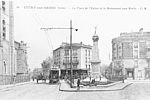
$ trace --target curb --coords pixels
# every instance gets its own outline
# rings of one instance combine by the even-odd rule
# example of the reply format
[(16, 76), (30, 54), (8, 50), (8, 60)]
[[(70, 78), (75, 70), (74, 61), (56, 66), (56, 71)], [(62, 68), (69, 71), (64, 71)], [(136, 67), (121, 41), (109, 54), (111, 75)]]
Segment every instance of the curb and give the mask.
[(61, 85), (60, 83), (59, 87), (59, 91), (68, 92), (92, 92), (105, 91), (116, 91), (123, 90), (130, 85), (134, 83), (130, 83), (128, 84), (122, 88), (114, 89), (107, 89), (109, 90), (105, 89), (107, 90), (103, 89), (91, 90), (86, 89), (88, 90), (66, 90), (60, 89)]
[(24, 83), (12, 84), (9, 86), (5, 86), (7, 87), (0, 88), (0, 91), (14, 87), (27, 84), (32, 83), (30, 82), (22, 82)]
[(96, 85), (99, 87), (108, 87), (113, 86), (117, 84), (122, 82), (123, 81), (119, 81), (117, 82), (106, 85)]

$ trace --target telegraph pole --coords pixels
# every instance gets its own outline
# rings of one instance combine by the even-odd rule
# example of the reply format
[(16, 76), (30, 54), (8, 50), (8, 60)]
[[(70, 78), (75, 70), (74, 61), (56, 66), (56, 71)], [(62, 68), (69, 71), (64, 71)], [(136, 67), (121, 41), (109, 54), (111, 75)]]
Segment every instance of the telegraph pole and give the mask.
[[(41, 28), (41, 30), (46, 30), (59, 29), (69, 29), (70, 31), (70, 86), (72, 89), (73, 86), (72, 85), (73, 81), (72, 76), (73, 76), (72, 63), (72, 31), (74, 28), (72, 26), (72, 20), (70, 20), (70, 27), (68, 28)], [(78, 29), (75, 29), (75, 31), (78, 31)]]

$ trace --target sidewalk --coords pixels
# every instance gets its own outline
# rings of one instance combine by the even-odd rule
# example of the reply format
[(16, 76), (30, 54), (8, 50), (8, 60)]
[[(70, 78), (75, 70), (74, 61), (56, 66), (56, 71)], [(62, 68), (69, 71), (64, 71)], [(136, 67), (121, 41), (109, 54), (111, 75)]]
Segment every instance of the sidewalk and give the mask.
[(90, 86), (92, 87), (87, 86), (83, 86), (79, 88), (81, 89), (78, 91), (77, 90), (77, 88), (70, 88), (69, 83), (68, 85), (65, 81), (61, 81), (60, 84), (59, 90), (62, 91), (69, 92), (90, 92), (94, 91), (92, 92), (97, 91), (113, 91), (122, 90), (128, 86), (132, 84), (132, 82), (125, 81), (124, 83), (120, 82), (115, 83), (115, 85), (113, 82), (113, 85), (109, 84), (109, 85), (95, 86)]
[(31, 83), (31, 81), (27, 81), (29, 82), (24, 82), (12, 84), (4, 85), (0, 85), (0, 91), (3, 90), (8, 89), (13, 87), (22, 85)]
[(144, 79), (139, 80), (138, 79), (134, 80), (126, 80), (126, 81), (134, 83), (150, 83), (150, 80), (148, 79), (142, 80)]

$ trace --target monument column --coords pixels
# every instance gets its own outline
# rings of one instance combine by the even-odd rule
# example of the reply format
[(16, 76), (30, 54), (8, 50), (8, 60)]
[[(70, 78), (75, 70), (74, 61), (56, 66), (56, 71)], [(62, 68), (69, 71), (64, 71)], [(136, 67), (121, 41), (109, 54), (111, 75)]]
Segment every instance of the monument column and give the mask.
[(92, 66), (91, 70), (92, 68), (91, 75), (93, 78), (99, 78), (101, 74), (100, 71), (100, 64), (101, 62), (99, 58), (99, 53), (98, 42), (99, 38), (97, 34), (96, 33), (96, 29), (95, 27), (95, 32), (92, 38), (93, 42), (92, 53), (91, 67)]

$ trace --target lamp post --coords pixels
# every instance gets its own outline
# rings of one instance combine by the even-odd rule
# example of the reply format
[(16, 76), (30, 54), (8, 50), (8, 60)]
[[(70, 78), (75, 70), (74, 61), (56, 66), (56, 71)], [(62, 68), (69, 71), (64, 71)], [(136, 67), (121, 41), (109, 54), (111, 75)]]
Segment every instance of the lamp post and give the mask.
[[(46, 30), (59, 29), (70, 29), (70, 87), (72, 88), (73, 87), (72, 84), (72, 73), (73, 75), (72, 67), (72, 31), (74, 28), (72, 26), (72, 20), (70, 20), (70, 27), (68, 28), (41, 28), (41, 30)], [(75, 29), (75, 31), (78, 31), (78, 29)]]

